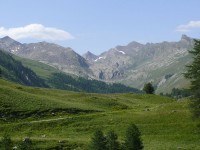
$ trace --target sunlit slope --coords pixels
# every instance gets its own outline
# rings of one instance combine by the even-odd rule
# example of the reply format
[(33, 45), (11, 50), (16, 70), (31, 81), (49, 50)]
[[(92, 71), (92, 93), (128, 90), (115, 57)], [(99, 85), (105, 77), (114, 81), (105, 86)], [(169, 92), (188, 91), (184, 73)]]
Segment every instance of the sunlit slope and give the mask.
[[(178, 101), (168, 98), (154, 95), (136, 94), (98, 94), (80, 93), (57, 90), (44, 89), (40, 88), (33, 88), (14, 84), (0, 79), (0, 94), (1, 114), (15, 112), (10, 115), (1, 116), (0, 130), (11, 134), (12, 138), (17, 141), (30, 134), (36, 146), (43, 149), (54, 149), (60, 145), (69, 149), (83, 149), (87, 150), (91, 137), (96, 129), (98, 128), (102, 129), (105, 133), (110, 130), (114, 130), (119, 136), (121, 143), (124, 139), (125, 132), (127, 127), (130, 123), (135, 123), (141, 131), (145, 149), (152, 150), (166, 150), (173, 149), (175, 150), (179, 148), (196, 150), (200, 149), (199, 144), (199, 130), (197, 127), (197, 122), (192, 119), (190, 110), (188, 109), (189, 100), (182, 100)], [(14, 114), (20, 114), (15, 116), (12, 115)], [(0, 136), (2, 136), (3, 132), (1, 132)], [(12, 118), (18, 118), (15, 120)]]

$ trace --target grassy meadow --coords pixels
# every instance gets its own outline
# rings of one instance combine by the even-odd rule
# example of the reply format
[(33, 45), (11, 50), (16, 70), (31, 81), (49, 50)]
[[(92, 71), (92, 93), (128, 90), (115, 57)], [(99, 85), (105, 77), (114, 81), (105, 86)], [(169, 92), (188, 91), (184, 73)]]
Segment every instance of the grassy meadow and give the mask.
[(141, 132), (145, 150), (175, 150), (179, 149), (196, 150), (200, 150), (200, 135), (197, 121), (192, 119), (191, 113), (189, 109), (189, 100), (176, 100), (165, 97), (155, 95), (137, 94), (130, 93), (124, 94), (96, 94), (72, 92), (49, 89), (28, 87), (16, 84), (0, 79), (0, 110), (1, 114), (0, 123), (0, 136), (2, 137), (5, 132), (9, 134), (16, 144), (20, 140), (29, 135), (38, 149), (54, 149), (61, 147), (64, 149), (82, 149), (87, 150), (88, 145), (95, 130), (98, 128), (102, 129), (105, 134), (110, 130), (114, 130), (118, 135), (121, 142), (124, 140), (125, 133), (127, 126), (131, 123), (135, 123), (139, 128)]

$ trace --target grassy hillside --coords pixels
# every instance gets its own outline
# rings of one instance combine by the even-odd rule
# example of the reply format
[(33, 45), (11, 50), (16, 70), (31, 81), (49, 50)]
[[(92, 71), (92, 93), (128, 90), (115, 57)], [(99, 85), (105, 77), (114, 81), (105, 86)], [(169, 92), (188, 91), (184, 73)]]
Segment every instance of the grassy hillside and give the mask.
[[(56, 149), (57, 146), (63, 147), (63, 149), (84, 149), (86, 150), (95, 129), (100, 128), (106, 133), (108, 131), (113, 129), (119, 136), (119, 140), (123, 142), (126, 128), (131, 123), (135, 123), (141, 131), (145, 149), (150, 150), (166, 150), (187, 149), (196, 150), (200, 149), (199, 142), (200, 135), (197, 126), (197, 121), (192, 120), (190, 111), (188, 107), (189, 101), (187, 100), (176, 101), (170, 98), (153, 95), (137, 94), (100, 94), (80, 93), (57, 90), (37, 88), (27, 87), (11, 83), (0, 79), (0, 109), (1, 113), (0, 130), (9, 133), (15, 142), (22, 140), (25, 136), (30, 135), (34, 143), (34, 145), (40, 149)], [(0, 136), (2, 136), (4, 132), (0, 132)]]
[[(192, 61), (191, 57), (193, 57), (190, 55), (186, 55), (185, 57), (181, 58), (175, 63), (170, 65), (168, 69), (158, 70), (157, 70), (154, 72), (155, 74), (152, 73), (155, 78), (157, 75), (158, 74), (166, 74), (170, 75), (171, 74), (172, 76), (166, 80), (165, 84), (161, 84), (156, 90), (157, 93), (162, 93), (160, 92), (166, 93), (170, 93), (173, 88), (180, 88), (178, 89), (186, 88), (186, 89), (190, 87), (190, 81), (186, 80), (186, 79), (183, 74), (185, 71), (186, 73), (186, 65), (187, 65)], [(185, 65), (182, 65), (183, 64)]]
[(15, 60), (11, 55), (7, 53), (0, 50), (0, 76), (5, 79), (8, 79), (15, 82), (26, 85), (33, 86), (43, 87), (47, 87), (42, 79), (37, 76), (32, 70), (28, 68), (23, 66), (20, 61)]
[(41, 62), (40, 62), (33, 60), (24, 58), (14, 55), (13, 56), (14, 58), (19, 61), (25, 66), (29, 68), (34, 71), (37, 75), (44, 79), (48, 78), (54, 73), (59, 73), (60, 71), (56, 68), (52, 66), (50, 66)]

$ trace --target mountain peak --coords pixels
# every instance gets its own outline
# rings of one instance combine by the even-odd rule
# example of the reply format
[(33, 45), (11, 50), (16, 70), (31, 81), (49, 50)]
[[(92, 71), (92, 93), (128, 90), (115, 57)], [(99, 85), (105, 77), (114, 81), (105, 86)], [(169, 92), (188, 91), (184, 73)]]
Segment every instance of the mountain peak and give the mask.
[(134, 41), (130, 43), (126, 46), (136, 47), (144, 45), (138, 42)]
[(184, 34), (181, 36), (181, 41), (191, 41), (191, 38)]
[(91, 61), (96, 59), (97, 58), (99, 57), (97, 56), (91, 52), (89, 51), (87, 51), (84, 55), (83, 53), (83, 57), (87, 60), (90, 60)]
[(1, 37), (0, 41), (8, 44), (16, 43), (17, 44), (22, 44), (20, 43), (8, 36), (6, 36), (2, 38)]
[(1, 40), (6, 41), (15, 41), (15, 40), (8, 36), (4, 36), (6, 37), (1, 38)]
[(88, 51), (84, 54), (87, 55), (96, 55), (92, 53), (93, 52)]

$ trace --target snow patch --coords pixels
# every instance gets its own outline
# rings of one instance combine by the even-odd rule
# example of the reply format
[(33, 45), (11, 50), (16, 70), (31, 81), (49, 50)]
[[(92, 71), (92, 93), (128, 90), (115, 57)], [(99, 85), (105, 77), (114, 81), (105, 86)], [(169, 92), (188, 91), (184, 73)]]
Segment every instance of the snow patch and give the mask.
[(163, 79), (159, 82), (157, 86), (159, 87), (166, 82), (166, 79), (165, 78), (161, 78)]
[(28, 76), (26, 75), (25, 77), (27, 81), (29, 80)]
[(100, 57), (94, 60), (95, 62), (101, 59), (103, 59), (103, 57)]
[(12, 53), (14, 53), (18, 51), (18, 49), (15, 49), (11, 50)]
[(127, 54), (123, 51), (117, 51), (123, 54)]

